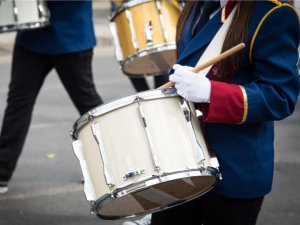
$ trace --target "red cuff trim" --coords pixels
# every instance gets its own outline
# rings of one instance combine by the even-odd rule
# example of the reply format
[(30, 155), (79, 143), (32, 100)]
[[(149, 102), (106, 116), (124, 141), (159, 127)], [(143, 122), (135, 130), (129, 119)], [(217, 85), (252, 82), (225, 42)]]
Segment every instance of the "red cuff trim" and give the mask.
[(236, 124), (244, 122), (246, 120), (247, 112), (247, 108), (246, 93), (244, 89), (240, 86), (235, 84), (230, 84), (217, 81), (211, 81), (211, 89), (210, 104), (202, 104), (203, 122), (220, 123), (236, 123)]

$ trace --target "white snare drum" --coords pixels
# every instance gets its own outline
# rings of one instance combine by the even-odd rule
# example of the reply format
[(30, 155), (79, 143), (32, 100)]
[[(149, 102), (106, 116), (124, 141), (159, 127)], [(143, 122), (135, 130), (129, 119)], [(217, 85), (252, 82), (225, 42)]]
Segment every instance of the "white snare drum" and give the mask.
[(48, 24), (50, 15), (47, 7), (45, 1), (41, 0), (0, 0), (0, 32), (6, 32), (13, 31), (21, 29), (31, 29), (40, 27), (44, 26)]
[(85, 181), (84, 187), (87, 200), (91, 202), (91, 209), (97, 213), (99, 217), (106, 219), (116, 219), (134, 216), (162, 210), (190, 200), (207, 192), (213, 188), (220, 176), (218, 168), (218, 161), (208, 150), (204, 140), (195, 110), (187, 101), (177, 95), (174, 89), (165, 89), (142, 92), (102, 105), (91, 110), (76, 121), (71, 132), (74, 152), (79, 160)]
[(176, 26), (181, 9), (178, 1), (174, 0), (167, 1), (157, 0), (133, 0), (125, 3), (110, 19), (110, 26), (115, 46), (115, 52), (116, 58), (119, 62), (124, 73), (129, 76), (138, 77), (146, 75), (158, 75), (169, 72), (168, 71), (176, 61), (176, 42), (175, 44)]

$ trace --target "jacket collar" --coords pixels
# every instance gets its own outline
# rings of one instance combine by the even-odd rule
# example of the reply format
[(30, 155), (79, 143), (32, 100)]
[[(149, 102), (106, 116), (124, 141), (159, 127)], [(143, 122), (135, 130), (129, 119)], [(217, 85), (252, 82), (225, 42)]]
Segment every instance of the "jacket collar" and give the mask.
[(178, 61), (182, 61), (182, 60), (195, 52), (200, 50), (206, 47), (220, 28), (222, 24), (221, 19), (221, 10), (219, 10), (215, 16), (194, 36), (181, 52), (179, 56)]

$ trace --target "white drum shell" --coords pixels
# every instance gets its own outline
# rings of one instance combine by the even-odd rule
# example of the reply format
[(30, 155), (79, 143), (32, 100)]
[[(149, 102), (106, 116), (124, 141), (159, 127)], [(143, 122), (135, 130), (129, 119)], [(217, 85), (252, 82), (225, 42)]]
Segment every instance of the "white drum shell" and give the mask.
[[(206, 146), (194, 108), (193, 109), (191, 104), (192, 125), (197, 141), (202, 148), (205, 159), (200, 166), (197, 162), (194, 147), (190, 137), (186, 119), (180, 106), (180, 97), (176, 96), (163, 96), (158, 90), (139, 93), (136, 95), (121, 99), (106, 105), (99, 106), (95, 109), (90, 111), (91, 119), (83, 125), (76, 123), (73, 135), (82, 142), (84, 157), (87, 163), (88, 170), (95, 193), (95, 200), (111, 193), (118, 193), (119, 188), (125, 190), (125, 194), (136, 191), (140, 189), (148, 186), (152, 179), (157, 179), (157, 176), (163, 174), (181, 174), (183, 171), (188, 178), (189, 171), (197, 170), (201, 167), (204, 168), (215, 166), (211, 164), (211, 157)], [(92, 122), (99, 125), (103, 145), (107, 159), (110, 174), (113, 178), (115, 185), (110, 187), (107, 183), (104, 174), (104, 167), (102, 157), (99, 150), (99, 147), (93, 135), (91, 127)], [(124, 176), (130, 172), (143, 170), (145, 171), (124, 181)], [(144, 124), (140, 114), (139, 107), (143, 109), (148, 131), (148, 136), (146, 135)], [(159, 166), (159, 171), (155, 167), (154, 156), (156, 158)], [(167, 175), (165, 180), (174, 179)], [(147, 100), (143, 100), (143, 95), (148, 96)], [(139, 102), (131, 100), (140, 98)]]

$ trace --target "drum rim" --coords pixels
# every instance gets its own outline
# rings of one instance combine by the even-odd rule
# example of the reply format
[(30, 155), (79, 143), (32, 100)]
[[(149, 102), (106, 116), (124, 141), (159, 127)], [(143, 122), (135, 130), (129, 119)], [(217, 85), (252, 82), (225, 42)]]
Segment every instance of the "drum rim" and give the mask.
[[(143, 56), (148, 56), (154, 53), (157, 53), (166, 51), (173, 50), (176, 52), (176, 44), (171, 43), (171, 44), (166, 45), (166, 44), (159, 45), (155, 45), (151, 47), (148, 47), (144, 49), (138, 51), (138, 52), (131, 55), (124, 60), (120, 61), (119, 62), (122, 68), (123, 73), (129, 76), (141, 76), (138, 74), (134, 74), (126, 72), (125, 68), (125, 65), (133, 61), (138, 58), (145, 57)], [(160, 71), (160, 72), (148, 74), (144, 74), (147, 76), (163, 74), (165, 72), (169, 72), (167, 71)]]
[(71, 137), (75, 140), (77, 140), (77, 137), (78, 133), (82, 127), (88, 123), (91, 118), (106, 114), (107, 113), (134, 103), (140, 100), (144, 101), (145, 100), (150, 100), (164, 98), (176, 97), (180, 97), (177, 93), (176, 89), (174, 88), (169, 88), (165, 89), (159, 89), (151, 90), (140, 92), (130, 95), (117, 99), (108, 102), (98, 106), (90, 110), (86, 113), (84, 114), (75, 121), (73, 125), (73, 129), (70, 132)]
[(0, 33), (9, 32), (20, 30), (32, 30), (37, 28), (41, 28), (46, 26), (49, 25), (49, 22), (46, 18), (44, 21), (32, 22), (23, 23), (15, 24), (11, 24), (0, 26)]
[(148, 2), (152, 2), (152, 0), (131, 0), (129, 1), (124, 3), (121, 7), (111, 14), (108, 18), (108, 19), (111, 23), (121, 12), (126, 10), (137, 5)]
[[(141, 191), (143, 189), (138, 189), (132, 192), (123, 195), (119, 197), (116, 197), (117, 194), (127, 189), (129, 185), (117, 189), (111, 194), (106, 194), (96, 200), (96, 201), (92, 202), (91, 209), (92, 211), (97, 213), (97, 216), (103, 219), (121, 219), (128, 218), (141, 215), (147, 213), (151, 213), (156, 212), (187, 202), (205, 194), (211, 190), (217, 185), (218, 181), (218, 174), (220, 174), (217, 168), (210, 169), (204, 168), (185, 170), (187, 171), (180, 171), (167, 173), (162, 177), (166, 177), (165, 181), (161, 182), (160, 178), (158, 177), (147, 179), (152, 181), (151, 185), (147, 186), (147, 185), (143, 188), (146, 189), (151, 187), (154, 185), (162, 183), (169, 181), (168, 177), (175, 174), (180, 175), (175, 179), (170, 179), (173, 180), (194, 177), (203, 177), (205, 176), (215, 178), (215, 179), (212, 185), (207, 187), (204, 191), (198, 193), (188, 198), (175, 202), (171, 205), (164, 206), (141, 213), (127, 215), (121, 216), (112, 216), (102, 215), (97, 212), (101, 208), (111, 201), (112, 195), (116, 199), (132, 193)], [(134, 184), (138, 186), (138, 185), (146, 182), (148, 180), (143, 180)]]

